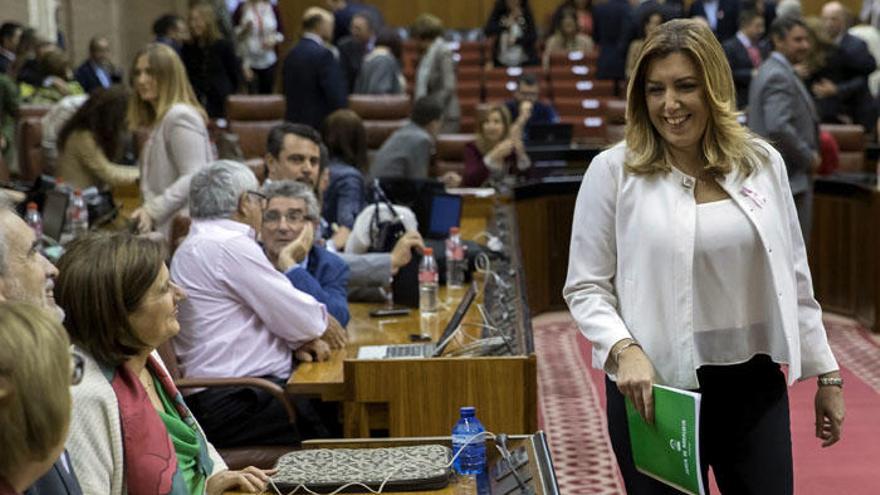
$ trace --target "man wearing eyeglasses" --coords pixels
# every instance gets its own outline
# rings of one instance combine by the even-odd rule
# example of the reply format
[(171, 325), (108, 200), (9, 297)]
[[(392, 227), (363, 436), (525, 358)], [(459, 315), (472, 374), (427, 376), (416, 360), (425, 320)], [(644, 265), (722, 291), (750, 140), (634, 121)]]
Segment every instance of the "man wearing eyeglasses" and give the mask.
[[(322, 143), (320, 134), (308, 125), (285, 123), (277, 126), (270, 131), (267, 141), (267, 151), (266, 160), (268, 177), (264, 185), (269, 186), (275, 182), (285, 180), (300, 182), (314, 189), (316, 198), (321, 196), (318, 188), (322, 163), (327, 161), (326, 148)], [(399, 269), (411, 261), (413, 249), (420, 250), (424, 248), (423, 240), (417, 231), (411, 230), (399, 239), (390, 253), (369, 253), (357, 254), (341, 252), (345, 245), (337, 244), (330, 251), (337, 253), (350, 269), (350, 277), (348, 281), (348, 299), (354, 301), (384, 301), (385, 297), (382, 289)], [(328, 241), (328, 247), (332, 244)]]
[[(189, 296), (179, 304), (178, 318), (181, 330), (172, 342), (185, 377), (216, 378), (251, 376), (265, 378), (283, 387), (294, 369), (293, 353), (300, 361), (323, 360), (330, 355), (330, 346), (341, 347), (345, 343), (334, 327), (324, 304), (295, 287), (271, 265), (256, 240), (266, 202), (253, 173), (241, 163), (220, 160), (201, 170), (193, 176), (190, 189), (190, 214), (193, 220), (189, 233), (175, 253), (170, 267), (171, 279)], [(297, 431), (290, 425), (285, 409), (265, 391), (233, 387), (220, 389), (195, 390), (186, 395), (187, 403), (211, 442), (220, 447), (249, 445), (292, 444), (299, 438), (324, 434), (319, 417), (313, 422), (298, 409)]]
[(267, 255), (278, 270), (284, 273), (296, 288), (311, 295), (326, 305), (328, 311), (344, 328), (350, 318), (347, 302), (347, 287), (350, 269), (340, 257), (313, 242), (319, 215), (318, 203), (310, 187), (304, 184), (286, 180), (273, 182), (262, 189), (267, 201), (262, 219), (261, 238)]
[[(59, 321), (64, 318), (61, 310), (56, 306), (53, 295), (54, 279), (58, 274), (57, 268), (40, 253), (38, 240), (33, 231), (11, 208), (10, 202), (0, 192), (0, 301), (27, 302), (49, 310), (59, 316)], [(57, 494), (81, 495), (82, 493), (71, 464), (68, 454), (65, 450), (49, 471), (24, 493), (28, 495)]]

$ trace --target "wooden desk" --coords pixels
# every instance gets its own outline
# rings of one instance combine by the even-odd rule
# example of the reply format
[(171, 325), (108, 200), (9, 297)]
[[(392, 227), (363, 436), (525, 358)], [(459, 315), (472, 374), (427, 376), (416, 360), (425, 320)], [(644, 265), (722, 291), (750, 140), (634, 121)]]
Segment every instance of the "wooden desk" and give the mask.
[[(344, 431), (346, 437), (369, 437), (371, 429), (387, 429), (392, 437), (420, 434), (437, 435), (447, 432), (458, 416), (458, 408), (465, 405), (474, 405), (487, 428), (514, 433), (522, 433), (537, 430), (537, 394), (536, 361), (534, 354), (526, 356), (373, 360), (355, 360), (360, 345), (408, 343), (410, 334), (423, 333), (437, 340), (448, 322), (457, 304), (457, 300), (435, 315), (422, 317), (416, 309), (407, 317), (369, 318), (368, 312), (379, 305), (351, 304), (352, 319), (349, 328), (350, 343), (345, 349), (334, 351), (329, 360), (321, 363), (300, 363), (287, 384), (287, 393), (317, 396), (323, 401), (344, 401)], [(462, 328), (450, 348), (468, 341), (467, 333), (477, 333), (479, 317), (475, 306), (482, 300), (478, 297), (462, 324)], [(440, 299), (446, 300), (446, 288), (441, 286)]]
[[(358, 349), (364, 345), (408, 343), (413, 333), (428, 335), (436, 342), (460, 300), (456, 297), (435, 315), (424, 317), (414, 310), (407, 317), (370, 318), (368, 314), (377, 304), (350, 304), (352, 317), (348, 327), (350, 342), (346, 349), (334, 351), (327, 362), (299, 364), (288, 382), (287, 391), (292, 394), (316, 396), (325, 401), (343, 401), (345, 437), (368, 437), (372, 430), (383, 429), (392, 437), (445, 434), (458, 417), (458, 408), (467, 405), (475, 406), (484, 425), (491, 430), (512, 433), (527, 433), (537, 430), (537, 390), (536, 361), (531, 344), (531, 328), (525, 307), (514, 308), (521, 324), (518, 334), (529, 334), (528, 345), (518, 345), (523, 354), (514, 356), (385, 360), (356, 360)], [(474, 229), (485, 230), (491, 215), (499, 200), (467, 198), (464, 218), (470, 218)], [(476, 306), (482, 302), (481, 289), (450, 349), (469, 341), (467, 334), (479, 335), (481, 319)], [(447, 301), (446, 287), (440, 287), (440, 300)], [(517, 254), (512, 257), (518, 260), (519, 245), (510, 246)], [(517, 301), (526, 301), (520, 291)], [(501, 207), (512, 211), (510, 206)]]
[[(525, 478), (532, 478), (526, 483), (533, 488), (536, 495), (558, 495), (559, 491), (552, 462), (543, 432), (539, 432), (533, 435), (509, 435), (508, 448), (512, 451), (523, 447), (528, 456), (528, 464), (517, 471), (523, 474), (527, 473)], [(304, 449), (369, 448), (382, 448), (431, 444), (440, 444), (451, 446), (450, 436), (375, 439), (309, 440), (302, 443)], [(427, 494), (446, 495), (456, 495), (461, 482), (457, 475), (453, 475), (449, 485), (439, 490), (411, 492), (393, 492), (398, 495), (423, 495)], [(492, 473), (492, 466), (499, 460), (499, 454), (492, 440), (488, 440), (486, 446), (488, 465)], [(491, 482), (493, 494), (501, 492), (496, 486), (500, 483), (492, 478)], [(365, 495), (370, 492), (345, 492)], [(227, 495), (239, 495), (239, 492), (227, 492)], [(502, 477), (501, 484), (506, 481)]]
[(812, 234), (809, 249), (810, 264), (816, 296), (824, 310), (855, 318), (860, 323), (876, 332), (880, 331), (880, 265), (877, 261), (877, 254), (880, 249), (880, 193), (872, 183), (849, 183), (820, 178), (816, 183), (814, 201)]

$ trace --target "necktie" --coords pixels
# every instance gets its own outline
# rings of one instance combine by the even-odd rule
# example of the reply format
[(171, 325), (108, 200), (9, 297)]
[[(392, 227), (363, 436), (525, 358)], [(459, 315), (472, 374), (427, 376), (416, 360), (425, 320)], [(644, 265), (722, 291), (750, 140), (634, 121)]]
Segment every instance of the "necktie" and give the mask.
[(748, 55), (752, 62), (754, 67), (758, 67), (762, 62), (760, 52), (758, 48), (754, 46), (748, 46), (747, 49)]

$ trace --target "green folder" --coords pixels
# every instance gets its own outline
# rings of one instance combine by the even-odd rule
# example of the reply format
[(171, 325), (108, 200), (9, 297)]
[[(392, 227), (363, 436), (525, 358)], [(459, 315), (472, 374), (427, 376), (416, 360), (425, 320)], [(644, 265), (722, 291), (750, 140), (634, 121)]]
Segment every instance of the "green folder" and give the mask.
[(699, 441), (699, 417), (701, 394), (660, 385), (653, 385), (654, 409), (654, 425), (649, 425), (644, 421), (627, 398), (626, 404), (631, 445), (635, 465), (639, 471), (688, 494), (705, 495), (705, 491), (700, 466)]

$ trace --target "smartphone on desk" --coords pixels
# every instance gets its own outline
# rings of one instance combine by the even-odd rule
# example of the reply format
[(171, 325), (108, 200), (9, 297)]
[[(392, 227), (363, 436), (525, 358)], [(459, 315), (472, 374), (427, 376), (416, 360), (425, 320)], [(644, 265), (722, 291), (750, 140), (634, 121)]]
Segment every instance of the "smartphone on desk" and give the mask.
[(389, 308), (378, 308), (370, 311), (369, 316), (378, 318), (392, 316), (405, 316), (410, 314), (410, 309), (405, 307), (395, 307)]

